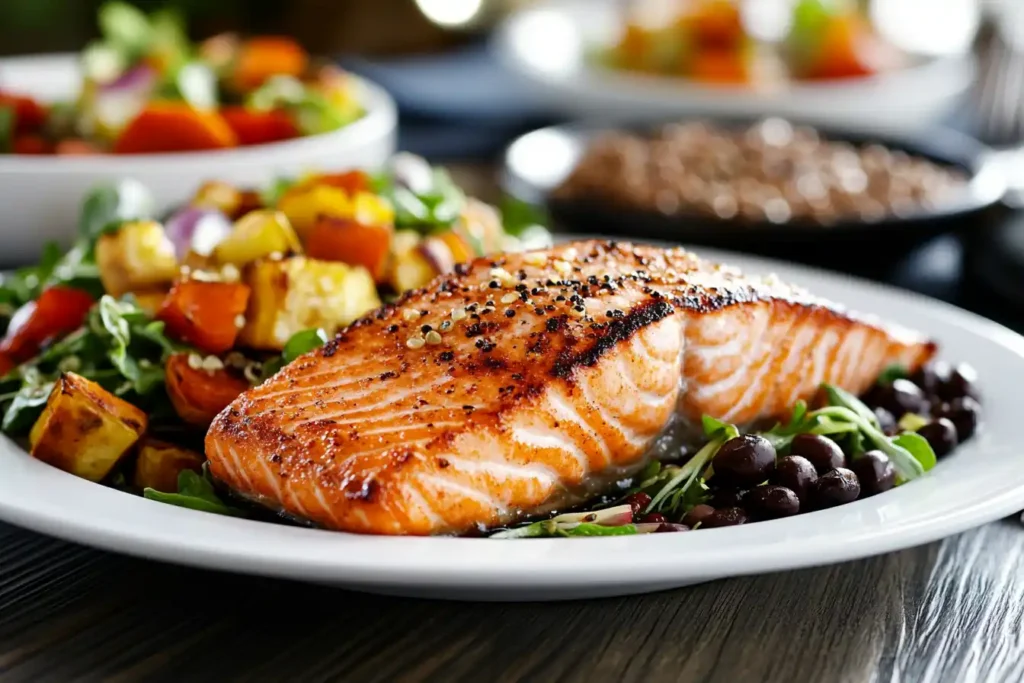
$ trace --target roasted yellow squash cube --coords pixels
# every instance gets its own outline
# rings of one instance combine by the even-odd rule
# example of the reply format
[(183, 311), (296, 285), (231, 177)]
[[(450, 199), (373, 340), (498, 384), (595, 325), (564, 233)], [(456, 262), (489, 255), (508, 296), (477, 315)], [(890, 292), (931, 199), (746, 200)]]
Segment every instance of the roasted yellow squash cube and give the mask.
[(179, 474), (186, 469), (201, 473), (204, 457), (198, 453), (166, 442), (146, 437), (141, 443), (138, 453), (133, 484), (140, 489), (151, 488), (161, 492), (172, 493), (177, 492), (177, 485)]
[(269, 350), (280, 350), (294, 333), (313, 328), (322, 328), (330, 335), (381, 304), (371, 274), (363, 267), (302, 257), (293, 257), (285, 260), (265, 260), (250, 265), (246, 274), (246, 282), (251, 289), (246, 321), (239, 338), (242, 345)]
[(272, 210), (256, 210), (248, 213), (235, 222), (231, 233), (217, 245), (214, 251), (214, 258), (219, 263), (241, 266), (256, 260), (276, 254), (283, 256), (303, 252), (298, 238), (287, 217), (283, 212)]
[(154, 221), (136, 221), (124, 224), (117, 232), (103, 235), (98, 241), (96, 247), (96, 260), (101, 282), (107, 293), (117, 297), (129, 292), (155, 289), (161, 286), (170, 284), (178, 274), (178, 265), (173, 244), (169, 240), (160, 224)]
[(287, 217), (298, 236), (304, 240), (320, 216), (327, 216), (341, 218), (348, 218), (352, 216), (353, 208), (352, 202), (346, 190), (326, 185), (314, 185), (306, 187), (300, 185), (284, 194), (278, 203), (278, 207)]
[(31, 455), (58, 468), (92, 481), (101, 481), (139, 439), (147, 428), (147, 416), (143, 411), (110, 393), (97, 384), (71, 372), (66, 372), (56, 382), (42, 414), (30, 432), (30, 449)]

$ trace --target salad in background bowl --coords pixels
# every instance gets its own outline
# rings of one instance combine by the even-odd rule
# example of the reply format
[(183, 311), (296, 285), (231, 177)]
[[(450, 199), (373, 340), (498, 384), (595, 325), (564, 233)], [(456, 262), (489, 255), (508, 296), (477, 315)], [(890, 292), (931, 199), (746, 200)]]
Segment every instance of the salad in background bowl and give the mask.
[(136, 179), (148, 188), (159, 212), (188, 200), (199, 180), (217, 179), (243, 186), (263, 186), (279, 175), (297, 175), (311, 169), (378, 168), (394, 153), (397, 117), (392, 98), (378, 86), (310, 57), (300, 46), (287, 38), (220, 35), (198, 44), (188, 43), (179, 16), (164, 10), (147, 16), (128, 5), (116, 2), (105, 4), (98, 15), (103, 37), (78, 55), (48, 55), (0, 59), (0, 201), (7, 209), (0, 233), (5, 245), (1, 266), (21, 265), (32, 260), (47, 241), (54, 240), (66, 248), (74, 239), (70, 231), (82, 199), (97, 183)]

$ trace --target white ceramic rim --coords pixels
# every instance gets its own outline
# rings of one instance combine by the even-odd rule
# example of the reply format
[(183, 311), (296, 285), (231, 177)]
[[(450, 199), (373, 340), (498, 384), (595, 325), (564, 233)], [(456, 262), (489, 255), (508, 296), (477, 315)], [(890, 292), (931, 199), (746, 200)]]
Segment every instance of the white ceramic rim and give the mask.
[(689, 533), (626, 537), (506, 541), (470, 538), (402, 538), (362, 536), (228, 518), (163, 505), (89, 483), (33, 459), (9, 441), (0, 441), (0, 518), (29, 529), (109, 550), (193, 566), (397, 591), (428, 587), (454, 591), (473, 589), (501, 591), (586, 588), (596, 593), (603, 586), (616, 593), (636, 592), (644, 586), (669, 585), (725, 576), (757, 573), (838, 562), (922, 544), (1003, 517), (1024, 507), (1024, 472), (1018, 457), (1024, 436), (1016, 436), (1015, 397), (1024, 382), (1024, 337), (988, 320), (925, 297), (839, 275), (752, 257), (702, 250), (707, 256), (739, 265), (753, 272), (775, 272), (798, 283), (816, 283), (828, 296), (845, 290), (849, 297), (909, 319), (909, 323), (953, 340), (956, 359), (978, 364), (986, 397), (987, 428), (925, 477), (886, 494), (828, 510), (777, 521)]
[[(220, 167), (265, 163), (267, 158), (304, 156), (324, 146), (330, 146), (340, 150), (361, 145), (367, 140), (384, 138), (397, 126), (397, 108), (393, 99), (382, 87), (362, 77), (350, 74), (355, 81), (359, 99), (366, 112), (361, 118), (342, 128), (334, 131), (285, 141), (220, 150), (129, 155), (63, 156), (0, 155), (0, 173), (24, 172), (73, 174), (114, 173), (130, 175), (158, 169), (163, 172), (190, 171), (200, 164), (215, 163)], [(73, 54), (22, 56), (0, 60), (0, 68), (13, 69), (49, 62), (50, 68), (74, 69), (78, 58)]]

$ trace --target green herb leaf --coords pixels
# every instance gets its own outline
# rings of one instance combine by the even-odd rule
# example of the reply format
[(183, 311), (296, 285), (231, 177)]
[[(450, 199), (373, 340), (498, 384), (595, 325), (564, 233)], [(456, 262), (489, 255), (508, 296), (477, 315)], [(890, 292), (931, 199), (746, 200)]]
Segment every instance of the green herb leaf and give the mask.
[(27, 433), (42, 413), (53, 386), (52, 382), (37, 385), (26, 383), (13, 399), (7, 408), (0, 428), (6, 433), (15, 436), (19, 436)]
[(151, 28), (150, 23), (144, 12), (125, 2), (111, 1), (101, 6), (98, 12), (98, 23), (105, 38), (118, 48), (132, 54), (139, 54), (143, 52), (151, 40)]
[(637, 534), (637, 529), (635, 525), (631, 524), (616, 526), (608, 526), (590, 523), (580, 523), (574, 526), (565, 526), (559, 525), (556, 531), (556, 535), (567, 537), (610, 536), (633, 535)]
[(323, 329), (317, 328), (299, 332), (291, 336), (285, 344), (282, 354), (283, 363), (288, 364), (300, 356), (306, 353), (322, 346), (328, 341), (328, 336)]
[(722, 438), (723, 441), (738, 436), (739, 432), (735, 426), (724, 422), (705, 414), (702, 418), (702, 424), (705, 435), (710, 439)]
[(225, 503), (217, 496), (213, 486), (209, 480), (204, 469), (204, 476), (190, 470), (184, 470), (179, 475), (177, 493), (164, 493), (151, 488), (146, 488), (143, 493), (144, 497), (151, 500), (196, 510), (230, 516), (246, 516), (244, 511), (232, 507)]
[(278, 177), (260, 192), (260, 199), (261, 203), (268, 207), (272, 208), (276, 207), (281, 198), (296, 182), (294, 178)]
[(936, 465), (937, 461), (936, 455), (927, 440), (920, 435), (914, 432), (904, 432), (893, 439), (894, 444), (904, 449), (912, 455), (921, 466), (924, 471), (928, 471)]
[(84, 201), (79, 220), (79, 236), (88, 245), (86, 251), (91, 253), (91, 248), (94, 241), (114, 224), (130, 220), (139, 220), (148, 219), (153, 216), (154, 206), (153, 198), (148, 189), (138, 181), (126, 179), (117, 183), (99, 186), (91, 191)]
[(827, 395), (830, 405), (844, 407), (854, 412), (869, 423), (876, 429), (880, 429), (880, 425), (877, 417), (874, 412), (855, 396), (840, 388), (829, 384), (823, 384), (822, 386)]
[(882, 385), (888, 385), (892, 384), (894, 380), (907, 378), (909, 375), (905, 367), (899, 364), (891, 364), (885, 368), (876, 381), (877, 384)]
[(901, 430), (909, 432), (916, 432), (922, 427), (929, 423), (928, 419), (915, 413), (906, 413), (899, 420), (898, 425)]

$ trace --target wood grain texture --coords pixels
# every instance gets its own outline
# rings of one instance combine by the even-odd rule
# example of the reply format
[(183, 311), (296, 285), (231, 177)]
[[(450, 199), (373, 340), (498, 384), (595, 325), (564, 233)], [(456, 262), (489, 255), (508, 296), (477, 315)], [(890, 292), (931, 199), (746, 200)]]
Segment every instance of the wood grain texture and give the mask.
[(706, 683), (832, 681), (1024, 681), (1024, 527), (1014, 518), (936, 544), (844, 565), (717, 582), (648, 596), (552, 604), (472, 604), (380, 597), (315, 586), (187, 569), (97, 552), (0, 525), (0, 681), (437, 681), (454, 682), (567, 681), (698, 681)]

